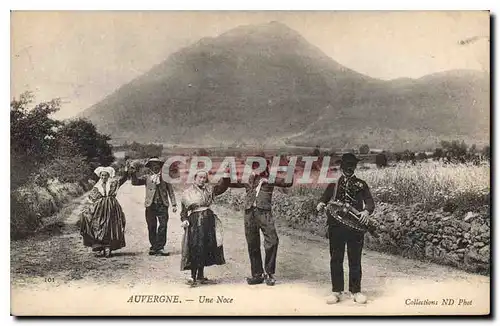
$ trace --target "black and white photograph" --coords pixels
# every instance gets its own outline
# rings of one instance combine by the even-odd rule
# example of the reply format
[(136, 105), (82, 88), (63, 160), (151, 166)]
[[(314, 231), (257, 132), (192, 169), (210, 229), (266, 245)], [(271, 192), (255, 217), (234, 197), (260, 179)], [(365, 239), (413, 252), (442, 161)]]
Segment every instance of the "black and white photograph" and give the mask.
[(10, 14), (10, 312), (14, 316), (486, 316), (491, 314), (491, 143), (490, 32), (492, 21), (490, 11), (214, 11), (100, 11), (12, 10)]

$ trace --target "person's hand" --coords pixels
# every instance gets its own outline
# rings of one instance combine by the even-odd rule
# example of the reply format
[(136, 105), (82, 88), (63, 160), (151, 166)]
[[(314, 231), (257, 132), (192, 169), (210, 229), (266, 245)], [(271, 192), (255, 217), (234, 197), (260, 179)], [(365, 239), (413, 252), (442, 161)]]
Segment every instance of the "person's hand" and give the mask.
[(318, 203), (318, 204), (316, 208), (317, 211), (319, 212), (323, 210), (325, 208), (326, 204), (322, 202)]
[(268, 179), (264, 178), (262, 178), (262, 182), (263, 184), (267, 184), (269, 182)]
[(181, 227), (185, 228), (189, 227), (189, 222), (186, 220), (181, 223)]
[(172, 209), (173, 213), (176, 213), (177, 211), (177, 207), (175, 204)]
[(366, 210), (365, 210), (360, 213), (359, 221), (363, 224), (368, 224), (369, 218), (369, 212)]

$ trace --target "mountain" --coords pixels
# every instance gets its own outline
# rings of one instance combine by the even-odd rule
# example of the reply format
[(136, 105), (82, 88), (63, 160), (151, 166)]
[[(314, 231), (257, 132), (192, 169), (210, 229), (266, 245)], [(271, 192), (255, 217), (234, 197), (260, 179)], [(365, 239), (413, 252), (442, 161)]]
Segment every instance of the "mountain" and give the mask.
[(450, 71), (413, 79), (407, 78), (389, 81), (378, 80), (344, 67), (311, 44), (295, 31), (278, 22), (238, 27), (214, 38), (205, 38), (194, 44), (178, 51), (143, 75), (123, 86), (84, 112), (82, 116), (91, 120), (101, 132), (109, 133), (117, 142), (136, 140), (142, 142), (183, 143), (211, 145), (242, 143), (247, 144), (278, 144), (319, 145), (332, 147), (355, 146), (366, 143), (373, 147), (391, 148), (429, 146), (444, 138), (471, 140), (479, 144), (489, 141), (489, 75), (474, 71)]

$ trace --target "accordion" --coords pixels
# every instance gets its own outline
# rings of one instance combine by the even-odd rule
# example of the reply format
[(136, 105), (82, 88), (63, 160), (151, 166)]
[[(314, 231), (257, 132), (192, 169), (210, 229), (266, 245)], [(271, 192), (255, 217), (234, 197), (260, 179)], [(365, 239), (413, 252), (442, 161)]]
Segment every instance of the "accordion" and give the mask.
[(364, 233), (367, 232), (376, 237), (377, 236), (376, 231), (377, 227), (374, 221), (369, 219), (367, 224), (361, 223), (359, 219), (360, 212), (349, 204), (338, 201), (334, 201), (327, 204), (326, 211), (327, 216), (333, 219), (342, 225), (352, 230)]

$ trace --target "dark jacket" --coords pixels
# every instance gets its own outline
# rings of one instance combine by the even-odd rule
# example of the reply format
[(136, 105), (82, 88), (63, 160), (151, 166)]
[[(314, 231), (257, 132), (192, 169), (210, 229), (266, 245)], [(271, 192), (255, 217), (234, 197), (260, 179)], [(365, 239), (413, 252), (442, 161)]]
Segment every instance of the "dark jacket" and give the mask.
[(169, 205), (169, 196), (172, 206), (176, 206), (176, 200), (174, 191), (172, 185), (166, 182), (162, 178), (158, 185), (152, 181), (152, 175), (145, 175), (138, 178), (135, 173), (131, 173), (131, 181), (132, 185), (136, 186), (145, 185), (146, 190), (145, 195), (145, 207), (149, 207), (153, 202), (155, 195), (156, 191), (158, 191), (162, 202), (167, 208)]
[(259, 182), (262, 177), (258, 175), (256, 176), (251, 175), (248, 183), (243, 183), (239, 182), (230, 184), (229, 187), (234, 188), (246, 188), (246, 194), (244, 204), (245, 209), (249, 209), (255, 207), (265, 210), (271, 210), (272, 200), (272, 196), (274, 187), (291, 187), (293, 184), (293, 178), (291, 182), (287, 183), (284, 178), (276, 177), (274, 183), (263, 183), (260, 189), (258, 196), (256, 198), (256, 192)]
[[(372, 214), (375, 208), (375, 204), (368, 186), (365, 181), (358, 178), (355, 175), (348, 179), (344, 176), (340, 177), (337, 183), (330, 183), (325, 190), (319, 201), (327, 204), (332, 198), (335, 192), (336, 192), (335, 200), (348, 203), (359, 211), (366, 210), (371, 214)], [(335, 187), (339, 187), (336, 190)]]

